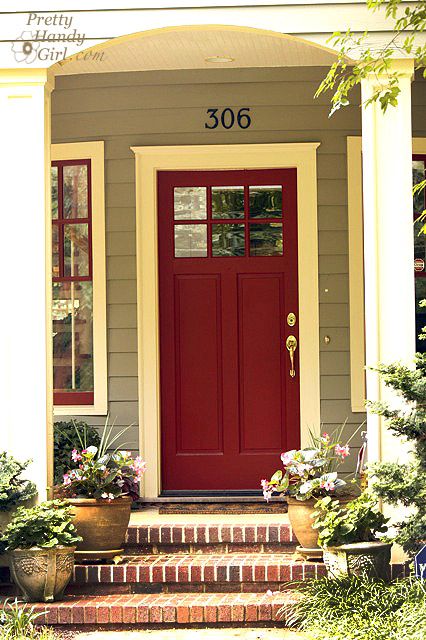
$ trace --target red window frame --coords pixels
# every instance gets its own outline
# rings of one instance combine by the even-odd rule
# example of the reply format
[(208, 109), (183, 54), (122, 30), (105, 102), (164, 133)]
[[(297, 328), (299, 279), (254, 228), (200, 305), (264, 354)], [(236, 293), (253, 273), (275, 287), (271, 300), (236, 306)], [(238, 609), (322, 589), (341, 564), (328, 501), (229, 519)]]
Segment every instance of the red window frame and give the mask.
[[(52, 283), (81, 282), (93, 282), (93, 254), (92, 231), (92, 194), (91, 163), (91, 159), (76, 159), (74, 160), (68, 160), (52, 161), (51, 166), (58, 168), (58, 217), (52, 220), (52, 230), (56, 225), (58, 233), (59, 275), (57, 276), (52, 275)], [(88, 275), (84, 276), (66, 276), (64, 269), (64, 235), (63, 231), (65, 226), (74, 224), (87, 224), (88, 230)], [(63, 183), (63, 168), (66, 166), (77, 166), (82, 165), (87, 167), (87, 217), (69, 218), (64, 218)], [(54, 390), (54, 405), (60, 406), (69, 405), (94, 405), (94, 391), (58, 391)]]

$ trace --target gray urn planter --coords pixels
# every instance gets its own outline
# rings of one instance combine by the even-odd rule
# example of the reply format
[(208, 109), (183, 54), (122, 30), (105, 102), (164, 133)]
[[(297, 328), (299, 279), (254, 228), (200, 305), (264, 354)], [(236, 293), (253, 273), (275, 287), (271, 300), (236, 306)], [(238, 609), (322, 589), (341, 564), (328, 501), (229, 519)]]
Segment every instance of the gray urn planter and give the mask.
[(362, 542), (325, 548), (323, 553), (324, 561), (327, 569), (328, 577), (335, 578), (344, 575), (352, 575), (361, 576), (389, 581), (391, 576), (390, 569), (391, 551), (392, 543), (374, 542)]
[(49, 549), (44, 548), (18, 549), (14, 550), (9, 553), (12, 578), (21, 590), (26, 602), (49, 602), (62, 599), (64, 591), (70, 580), (73, 571), (75, 547), (59, 547)]

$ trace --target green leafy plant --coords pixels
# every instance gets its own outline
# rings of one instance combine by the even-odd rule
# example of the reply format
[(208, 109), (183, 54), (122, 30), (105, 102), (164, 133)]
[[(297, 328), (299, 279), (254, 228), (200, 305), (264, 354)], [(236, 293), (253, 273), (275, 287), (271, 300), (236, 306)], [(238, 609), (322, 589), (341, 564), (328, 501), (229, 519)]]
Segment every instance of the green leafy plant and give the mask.
[(309, 638), (317, 640), (423, 640), (426, 623), (426, 586), (416, 579), (398, 580), (390, 584), (357, 576), (343, 576), (336, 578), (322, 578), (296, 584), (299, 596), (287, 620), (288, 624), (295, 626), (308, 633)]
[(20, 462), (10, 455), (5, 452), (0, 452), (0, 512), (8, 511), (18, 505), (34, 497), (37, 493), (35, 484), (28, 480), (23, 479), (22, 475), (32, 461)]
[(71, 455), (74, 449), (86, 449), (90, 446), (94, 446), (99, 447), (101, 438), (96, 428), (88, 425), (87, 422), (71, 420), (67, 421), (54, 422), (54, 483), (57, 485), (62, 483), (64, 474), (70, 469), (77, 468), (79, 463), (72, 461)]
[(344, 446), (340, 444), (345, 424), (331, 434), (325, 433), (320, 436), (310, 433), (311, 443), (309, 447), (299, 450), (293, 450), (282, 453), (281, 460), (284, 468), (276, 471), (269, 481), (265, 479), (261, 481), (264, 497), (268, 501), (274, 492), (294, 497), (302, 501), (312, 498), (319, 498), (342, 489), (347, 484), (344, 480), (338, 477), (337, 469), (350, 454), (349, 444), (354, 434)]
[(321, 547), (329, 547), (353, 543), (375, 541), (377, 533), (386, 533), (388, 529), (387, 525), (388, 519), (380, 512), (377, 498), (365, 490), (361, 495), (345, 505), (340, 504), (338, 500), (333, 500), (329, 495), (317, 501), (313, 515), (314, 521), (313, 528), (318, 530), (318, 540)]
[(409, 442), (412, 450), (409, 460), (404, 463), (376, 463), (368, 467), (372, 482), (372, 488), (378, 496), (391, 505), (408, 507), (407, 514), (404, 520), (398, 523), (398, 532), (395, 539), (409, 555), (413, 556), (421, 547), (426, 539), (426, 354), (416, 354), (415, 369), (400, 364), (382, 365), (377, 369), (384, 383), (404, 399), (403, 406), (393, 410), (385, 403), (368, 403), (368, 408), (386, 419), (388, 428), (396, 435)]
[[(68, 497), (82, 497), (112, 500), (120, 496), (129, 495), (134, 500), (139, 499), (139, 484), (146, 469), (146, 464), (140, 456), (132, 458), (130, 451), (120, 450), (113, 446), (130, 427), (125, 428), (113, 435), (114, 424), (109, 424), (107, 419), (100, 441), (99, 446), (90, 446), (81, 450), (73, 449), (71, 453), (71, 459), (77, 467), (69, 470), (63, 475), (63, 483), (60, 489), (61, 495)], [(81, 445), (85, 445), (82, 440)]]
[(30, 606), (19, 601), (17, 599), (13, 600), (7, 599), (3, 604), (0, 613), (0, 637), (4, 640), (54, 640), (55, 636), (54, 631), (45, 627), (36, 628), (35, 624), (38, 618), (42, 616), (46, 612), (36, 612), (34, 606)]
[(1, 539), (7, 551), (12, 551), (16, 549), (26, 549), (34, 547), (51, 548), (58, 546), (72, 546), (83, 539), (76, 534), (76, 529), (72, 521), (73, 515), (71, 509), (67, 504), (57, 500), (42, 503), (31, 508), (20, 507), (12, 521), (6, 528)]

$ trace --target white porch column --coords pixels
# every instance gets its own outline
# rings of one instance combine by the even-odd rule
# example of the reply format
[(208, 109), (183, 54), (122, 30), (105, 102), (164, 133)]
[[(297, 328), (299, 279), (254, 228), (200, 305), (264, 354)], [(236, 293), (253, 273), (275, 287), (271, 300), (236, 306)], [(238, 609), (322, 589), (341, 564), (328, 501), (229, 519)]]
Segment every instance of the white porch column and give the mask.
[(1, 275), (0, 350), (0, 450), (6, 450), (20, 460), (32, 458), (33, 462), (27, 474), (37, 485), (40, 500), (47, 499), (46, 489), (51, 483), (53, 410), (52, 403), (51, 244), (50, 193), (50, 95), (52, 88), (45, 69), (0, 69), (0, 161), (1, 227), (0, 270)]
[[(411, 82), (413, 74), (413, 60), (397, 60), (393, 63), (400, 76), (400, 92), (397, 107), (389, 107), (384, 115), (378, 102), (363, 108), (362, 117), (364, 232), (366, 367), (396, 361), (412, 363), (415, 350), (415, 304), (413, 264), (412, 155), (411, 98)], [(392, 437), (380, 417), (368, 414), (369, 461), (395, 461), (404, 456), (403, 448), (396, 438)], [(367, 399), (372, 400), (382, 400), (389, 397), (389, 391), (384, 389), (376, 373), (367, 370)], [(380, 82), (383, 87), (386, 79), (371, 76), (362, 83), (362, 103), (367, 100)]]

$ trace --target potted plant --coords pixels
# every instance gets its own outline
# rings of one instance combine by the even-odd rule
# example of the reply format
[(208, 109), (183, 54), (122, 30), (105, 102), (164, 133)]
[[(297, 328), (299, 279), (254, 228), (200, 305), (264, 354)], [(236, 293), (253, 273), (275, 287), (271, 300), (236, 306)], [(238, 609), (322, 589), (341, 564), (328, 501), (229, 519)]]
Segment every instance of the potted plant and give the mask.
[(326, 433), (319, 437), (311, 433), (311, 445), (304, 449), (284, 452), (280, 457), (284, 468), (277, 470), (270, 480), (262, 480), (261, 484), (265, 499), (269, 500), (274, 492), (280, 494), (287, 499), (289, 520), (299, 544), (297, 550), (303, 555), (310, 558), (322, 558), (322, 550), (318, 543), (318, 534), (312, 527), (312, 514), (315, 509), (315, 504), (318, 499), (332, 494), (344, 502), (352, 499), (354, 491), (353, 487), (349, 487), (345, 481), (338, 477), (337, 469), (350, 453), (349, 444), (350, 440), (344, 446), (339, 443), (344, 426), (330, 435)]
[(107, 420), (99, 446), (90, 446), (80, 450), (74, 449), (71, 454), (72, 460), (79, 465), (64, 474), (60, 493), (70, 504), (75, 515), (75, 526), (83, 541), (77, 546), (76, 556), (83, 558), (108, 559), (120, 554), (129, 522), (132, 502), (139, 498), (139, 484), (146, 469), (146, 464), (139, 455), (134, 460), (130, 452), (113, 448), (115, 443), (127, 429), (122, 430), (112, 437), (113, 425), (109, 425)]
[[(32, 461), (20, 462), (6, 452), (0, 452), (0, 534), (11, 521), (17, 507), (27, 505), (37, 495), (36, 485), (32, 482), (23, 478), (22, 475)], [(0, 555), (0, 566), (7, 566), (7, 561), (6, 556)]]
[(24, 595), (24, 599), (29, 602), (47, 602), (62, 598), (64, 590), (70, 579), (73, 571), (75, 544), (81, 540), (72, 521), (73, 515), (69, 506), (60, 501), (55, 500), (46, 502), (30, 508), (20, 507), (2, 536), (2, 541), (9, 555), (12, 578), (22, 591)]
[(390, 562), (392, 542), (378, 540), (377, 535), (386, 533), (388, 529), (387, 524), (388, 520), (379, 510), (378, 499), (366, 490), (360, 496), (344, 506), (329, 496), (318, 501), (313, 515), (314, 521), (313, 527), (318, 531), (318, 539), (320, 544), (324, 549), (324, 560), (330, 578), (342, 575), (361, 575), (370, 578), (390, 579)]

